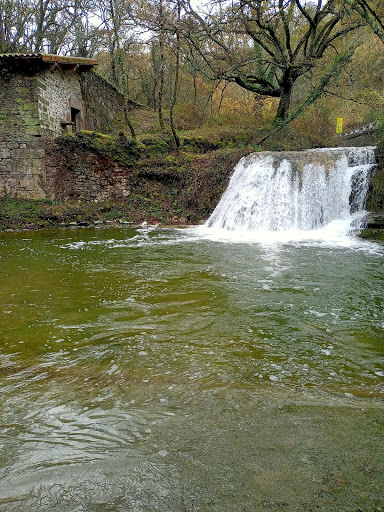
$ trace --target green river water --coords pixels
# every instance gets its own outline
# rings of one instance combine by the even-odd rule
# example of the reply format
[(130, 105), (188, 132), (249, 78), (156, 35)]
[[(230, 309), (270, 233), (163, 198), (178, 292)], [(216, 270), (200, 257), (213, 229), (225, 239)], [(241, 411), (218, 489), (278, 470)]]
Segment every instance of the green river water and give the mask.
[(384, 510), (384, 414), (383, 410), (384, 252), (380, 246), (363, 242), (336, 247), (313, 243), (270, 244), (226, 243), (204, 239), (191, 230), (174, 229), (138, 230), (121, 228), (0, 233), (0, 511), (82, 511), (187, 512), (328, 511), (367, 512)]

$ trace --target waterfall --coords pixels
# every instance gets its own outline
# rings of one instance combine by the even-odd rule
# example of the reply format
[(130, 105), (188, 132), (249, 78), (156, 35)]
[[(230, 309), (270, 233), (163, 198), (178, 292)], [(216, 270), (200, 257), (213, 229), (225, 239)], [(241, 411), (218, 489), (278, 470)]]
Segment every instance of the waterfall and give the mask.
[(302, 235), (320, 231), (336, 223), (342, 223), (344, 232), (348, 232), (363, 216), (369, 181), (369, 173), (375, 164), (374, 147), (354, 148), (320, 149), (295, 152), (271, 152), (255, 153), (241, 159), (235, 169), (229, 184), (218, 205), (204, 227), (230, 232), (265, 233), (299, 231)]

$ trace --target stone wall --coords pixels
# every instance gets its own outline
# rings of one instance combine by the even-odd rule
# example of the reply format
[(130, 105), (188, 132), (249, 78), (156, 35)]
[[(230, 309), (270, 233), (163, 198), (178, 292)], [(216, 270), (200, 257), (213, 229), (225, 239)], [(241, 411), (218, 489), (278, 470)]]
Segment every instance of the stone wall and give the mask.
[[(0, 75), (1, 102), (0, 107), (0, 195), (9, 195), (14, 197), (39, 199), (54, 196), (52, 185), (52, 169), (50, 169), (50, 184), (46, 184), (46, 145), (42, 138), (55, 138), (62, 135), (63, 131), (72, 131), (72, 122), (71, 108), (77, 113), (76, 122), (77, 128), (110, 133), (113, 129), (121, 131), (121, 123), (126, 128), (124, 121), (124, 97), (107, 82), (93, 73), (85, 73), (81, 75), (75, 71), (63, 71), (57, 68), (50, 70), (44, 70), (24, 75), (21, 71)], [(82, 167), (82, 171), (72, 177), (74, 181), (71, 185), (76, 196), (76, 187), (82, 188), (88, 177), (86, 167)], [(86, 102), (81, 98), (84, 92)]]
[(79, 76), (76, 72), (62, 71), (56, 69), (53, 71), (44, 71), (36, 75), (35, 79), (37, 88), (37, 92), (41, 133), (48, 136), (58, 136), (62, 134), (63, 130), (63, 122), (71, 123), (71, 106), (80, 111), (78, 118), (78, 129), (83, 129), (83, 116), (84, 116), (82, 99)]
[(116, 134), (120, 131), (126, 131), (127, 127), (124, 114), (124, 96), (111, 84), (94, 72), (81, 74), (81, 88), (85, 111), (85, 120), (84, 129), (96, 131), (101, 133)]
[(44, 166), (45, 151), (41, 139), (40, 123), (36, 82), (36, 76), (8, 75), (0, 75), (1, 102), (0, 107), (0, 195), (8, 195), (36, 199), (45, 197)]
[(93, 151), (80, 145), (70, 137), (63, 137), (59, 140), (46, 140), (46, 184), (47, 196), (52, 199), (65, 200), (100, 201), (110, 198), (118, 200), (127, 197), (131, 191), (131, 184), (136, 175), (132, 167), (100, 155)]
[(109, 205), (116, 201), (125, 211), (124, 215), (135, 221), (157, 219), (172, 223), (198, 222), (209, 215), (216, 206), (228, 183), (234, 167), (241, 157), (249, 154), (249, 149), (239, 149), (216, 154), (212, 153), (203, 157), (182, 154), (176, 155), (171, 159), (164, 155), (142, 160), (135, 164), (123, 162), (80, 143), (77, 137), (67, 136), (48, 142), (46, 150), (47, 170), (47, 189), (51, 197), (60, 201), (68, 201), (70, 205), (79, 202), (91, 204), (110, 199)]

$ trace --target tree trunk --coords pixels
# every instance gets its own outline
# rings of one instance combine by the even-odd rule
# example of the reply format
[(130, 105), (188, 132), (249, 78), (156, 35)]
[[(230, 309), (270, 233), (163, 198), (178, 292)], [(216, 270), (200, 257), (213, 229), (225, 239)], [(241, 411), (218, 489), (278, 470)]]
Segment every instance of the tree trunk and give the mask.
[(159, 42), (160, 74), (159, 79), (158, 102), (158, 113), (160, 128), (163, 132), (165, 128), (163, 117), (162, 106), (163, 101), (164, 79), (164, 59), (165, 61), (164, 52), (164, 30), (163, 9), (163, 5), (162, 0), (160, 0), (159, 5)]
[(292, 94), (293, 84), (289, 83), (285, 83), (281, 86), (280, 93), (280, 99), (275, 119), (275, 123), (279, 124), (286, 121), (289, 116), (289, 112), (291, 104), (291, 100)]
[(344, 70), (346, 66), (350, 63), (353, 55), (356, 49), (359, 45), (359, 40), (356, 40), (352, 46), (343, 54), (337, 56), (332, 67), (329, 72), (322, 77), (319, 84), (307, 97), (304, 101), (291, 112), (289, 114), (284, 121), (280, 121), (277, 126), (256, 143), (260, 145), (268, 139), (272, 135), (277, 133), (289, 123), (304, 113), (308, 106), (315, 102), (324, 92), (325, 88), (333, 81), (335, 81)]
[(113, 0), (109, 0), (109, 14), (110, 14), (113, 26), (113, 29), (111, 37), (110, 52), (111, 77), (112, 81), (117, 88), (119, 88), (119, 81), (118, 72), (116, 64), (116, 50), (119, 51), (119, 37), (114, 7)]
[(0, 52), (2, 53), (6, 53), (7, 49), (6, 43), (5, 32), (6, 28), (6, 24), (5, 19), (3, 22), (3, 18), (1, 10), (0, 13)]
[(44, 22), (47, 11), (47, 3), (44, 3), (43, 0), (40, 0), (38, 5), (36, 8), (36, 20), (35, 43), (35, 52), (38, 53), (42, 50), (44, 33)]
[(193, 77), (194, 94), (193, 99), (193, 105), (196, 106), (197, 96), (197, 91), (196, 76), (194, 72)]
[(117, 75), (116, 70), (115, 55), (113, 47), (111, 47), (110, 50), (110, 58), (111, 76), (111, 80), (113, 84), (117, 87)]
[(129, 128), (133, 139), (136, 140), (136, 134), (132, 123), (129, 115), (128, 100), (127, 95), (124, 95), (124, 111), (125, 121)]
[(174, 138), (177, 149), (180, 147), (180, 139), (176, 131), (174, 124), (174, 118), (173, 114), (177, 99), (179, 83), (180, 56), (180, 34), (179, 29), (181, 14), (181, 9), (180, 0), (177, 0), (177, 18), (176, 41), (176, 49), (175, 70), (175, 74), (174, 87), (173, 94), (170, 107), (170, 123), (172, 134)]
[(220, 101), (219, 104), (217, 114), (220, 114), (221, 108), (224, 98), (224, 93), (226, 88), (228, 84), (228, 82), (226, 82), (223, 87), (221, 91)]

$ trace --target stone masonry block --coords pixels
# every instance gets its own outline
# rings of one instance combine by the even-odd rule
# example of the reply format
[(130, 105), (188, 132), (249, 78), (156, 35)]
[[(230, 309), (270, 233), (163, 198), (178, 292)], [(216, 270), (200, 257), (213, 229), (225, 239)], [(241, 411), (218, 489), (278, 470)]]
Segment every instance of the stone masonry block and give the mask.
[(9, 149), (5, 148), (4, 149), (0, 149), (0, 159), (4, 159), (11, 158), (11, 151)]
[(25, 130), (25, 133), (31, 135), (37, 136), (41, 136), (40, 126), (36, 125), (34, 126), (27, 126)]

